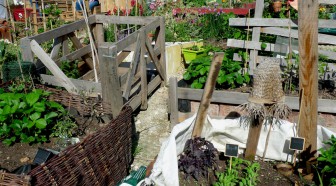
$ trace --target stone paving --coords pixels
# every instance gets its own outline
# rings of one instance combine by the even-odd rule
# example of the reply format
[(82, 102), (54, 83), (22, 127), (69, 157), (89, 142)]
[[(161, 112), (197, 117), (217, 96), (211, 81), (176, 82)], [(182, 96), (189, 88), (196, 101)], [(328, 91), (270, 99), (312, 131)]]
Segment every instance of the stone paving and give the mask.
[(134, 161), (132, 165), (132, 169), (135, 170), (142, 165), (147, 166), (152, 162), (159, 152), (162, 142), (169, 136), (170, 132), (170, 123), (168, 120), (167, 108), (168, 91), (168, 87), (161, 87), (149, 98), (148, 107), (147, 111), (141, 111), (135, 118), (135, 124), (136, 130), (139, 135), (137, 148), (135, 151), (135, 156)]

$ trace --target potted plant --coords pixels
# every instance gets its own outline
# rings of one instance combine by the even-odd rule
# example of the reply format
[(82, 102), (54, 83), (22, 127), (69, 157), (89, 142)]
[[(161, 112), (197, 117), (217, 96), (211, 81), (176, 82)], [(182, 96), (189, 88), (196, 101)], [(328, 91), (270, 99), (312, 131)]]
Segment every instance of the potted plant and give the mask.
[(186, 64), (190, 64), (191, 61), (197, 58), (206, 56), (207, 54), (205, 49), (196, 45), (192, 45), (194, 46), (182, 49), (182, 53), (184, 57), (185, 62)]
[(273, 8), (274, 12), (280, 12), (282, 7), (282, 2), (279, 0), (275, 0), (273, 3)]

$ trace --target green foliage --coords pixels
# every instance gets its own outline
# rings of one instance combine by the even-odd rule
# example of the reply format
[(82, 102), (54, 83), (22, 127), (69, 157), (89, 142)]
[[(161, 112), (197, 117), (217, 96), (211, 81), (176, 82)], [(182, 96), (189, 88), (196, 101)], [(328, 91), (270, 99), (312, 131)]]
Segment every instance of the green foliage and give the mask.
[(78, 128), (77, 124), (73, 121), (73, 120), (68, 114), (64, 114), (62, 119), (58, 121), (57, 122), (52, 129), (53, 129), (51, 135), (49, 136), (54, 137), (60, 137), (65, 138), (72, 137), (75, 132), (76, 134), (76, 131)]
[[(217, 172), (216, 175), (218, 179), (214, 184), (214, 186), (233, 186), (237, 185), (244, 186), (252, 186), (257, 185), (258, 179), (258, 172), (260, 169), (260, 164), (258, 163), (252, 163), (249, 161), (238, 158), (233, 158), (232, 161), (231, 169), (227, 168), (225, 172), (223, 173)], [(229, 166), (228, 164), (227, 167)]]
[(115, 42), (115, 36), (114, 29), (115, 31), (114, 26), (113, 24), (109, 24), (107, 28), (105, 28), (104, 33), (104, 37), (106, 42)]
[(318, 150), (321, 152), (321, 153), (317, 160), (318, 160), (319, 164), (323, 167), (322, 172), (323, 173), (325, 174), (324, 180), (331, 185), (336, 185), (336, 138), (333, 134), (330, 139), (327, 141), (322, 142), (330, 147), (328, 149), (324, 149), (324, 148)]
[(15, 44), (11, 43), (4, 40), (0, 40), (0, 65), (4, 64), (4, 62), (18, 61), (17, 60), (18, 55), (19, 57), (18, 51), (20, 51), (19, 45), (18, 47), (17, 44)]
[(79, 61), (77, 60), (76, 60), (72, 62), (68, 61), (62, 61), (61, 65), (61, 69), (65, 74), (67, 77), (71, 78), (76, 79), (80, 77), (80, 74), (78, 68)]
[(187, 4), (189, 5), (187, 6), (196, 7), (201, 7), (207, 5), (207, 0), (184, 0), (184, 3)]
[(61, 117), (64, 112), (64, 108), (59, 104), (55, 102), (51, 101), (47, 101), (46, 97), (51, 93), (42, 90), (36, 89), (27, 94), (21, 93), (12, 92), (8, 93), (3, 93), (2, 89), (0, 96), (0, 139), (5, 145), (10, 145), (16, 142), (29, 143), (34, 143), (45, 142), (48, 140), (50, 132), (54, 122)]
[[(249, 75), (247, 73), (243, 74), (241, 72), (241, 63), (239, 62), (233, 61), (233, 55), (236, 50), (234, 49), (226, 49), (225, 54), (223, 61), (217, 80), (217, 88), (234, 88), (242, 85), (245, 83), (249, 83), (250, 79)], [(191, 62), (183, 76), (184, 80), (191, 82), (191, 87), (193, 88), (200, 89), (204, 87), (210, 69), (211, 63), (211, 56), (197, 58)]]

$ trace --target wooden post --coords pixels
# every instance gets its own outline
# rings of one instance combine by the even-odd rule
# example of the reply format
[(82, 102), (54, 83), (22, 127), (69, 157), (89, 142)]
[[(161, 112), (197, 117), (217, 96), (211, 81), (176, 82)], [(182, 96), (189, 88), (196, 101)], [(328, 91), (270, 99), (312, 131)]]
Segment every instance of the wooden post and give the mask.
[(113, 113), (113, 118), (116, 118), (119, 114), (122, 108), (123, 104), (123, 100), (122, 95), (117, 69), (118, 68), (116, 59), (117, 57), (117, 51), (116, 46), (111, 46), (109, 47), (99, 47), (99, 51), (98, 49), (99, 55), (100, 66), (101, 74), (100, 72), (101, 78), (100, 76), (101, 81), (102, 93), (103, 101), (111, 107), (112, 115)]
[(245, 158), (246, 159), (251, 161), (255, 159), (255, 157), (259, 140), (260, 134), (261, 132), (263, 119), (258, 116), (255, 116), (257, 117), (251, 119), (250, 127), (249, 130), (248, 137), (246, 145)]
[(96, 41), (95, 43), (97, 48), (100, 45), (98, 44), (104, 42), (104, 31), (103, 24), (99, 23), (96, 23), (94, 27), (94, 40)]
[[(250, 52), (249, 69), (249, 74), (252, 75), (253, 75), (253, 72), (256, 67), (256, 63), (255, 62), (258, 55), (258, 51), (254, 50), (251, 50)], [(256, 5), (255, 14), (254, 18), (262, 18), (263, 11), (264, 7), (264, 0), (256, 0)], [(252, 34), (252, 41), (259, 41), (260, 37), (260, 33), (261, 29), (260, 27), (253, 27)]]
[(193, 131), (192, 136), (193, 137), (197, 137), (201, 136), (202, 130), (206, 119), (207, 111), (210, 105), (210, 103), (215, 86), (216, 82), (222, 63), (224, 57), (224, 53), (222, 52), (220, 53), (215, 53), (209, 72), (204, 89), (202, 97), (199, 108), (197, 114)]
[(317, 112), (318, 80), (318, 12), (319, 2), (316, 0), (307, 0), (303, 1), (298, 1), (299, 11), (299, 26), (298, 24), (299, 32), (298, 36), (299, 44), (299, 53), (300, 65), (299, 70), (300, 86), (300, 90), (304, 89), (300, 111), (301, 113), (300, 117), (299, 136), (305, 138), (305, 150), (310, 150), (311, 153), (317, 149)]
[(34, 60), (32, 59), (34, 59), (32, 51), (30, 45), (31, 40), (27, 37), (20, 39), (20, 44), (22, 56), (22, 60), (25, 61), (34, 62)]
[(32, 1), (33, 5), (33, 20), (34, 30), (34, 34), (38, 34), (38, 30), (37, 19), (36, 4), (36, 0), (34, 0)]
[(178, 104), (177, 87), (177, 78), (175, 77), (171, 77), (169, 80), (169, 102), (168, 104), (170, 117), (169, 116), (171, 123), (170, 128), (172, 129), (178, 122)]
[(140, 54), (140, 63), (141, 79), (141, 105), (140, 109), (142, 110), (146, 110), (148, 107), (148, 99), (147, 91), (148, 93), (147, 75), (147, 62), (145, 58), (146, 48), (145, 40), (147, 36), (146, 35), (144, 30), (139, 33), (140, 35), (140, 41), (141, 45)]
[(166, 72), (167, 72), (166, 68), (166, 64), (165, 47), (165, 19), (164, 17), (160, 17), (160, 31), (159, 35), (157, 39), (158, 40), (161, 54), (160, 55), (160, 62), (163, 68), (163, 77), (164, 75), (163, 83), (160, 85), (163, 86), (167, 83), (167, 76)]

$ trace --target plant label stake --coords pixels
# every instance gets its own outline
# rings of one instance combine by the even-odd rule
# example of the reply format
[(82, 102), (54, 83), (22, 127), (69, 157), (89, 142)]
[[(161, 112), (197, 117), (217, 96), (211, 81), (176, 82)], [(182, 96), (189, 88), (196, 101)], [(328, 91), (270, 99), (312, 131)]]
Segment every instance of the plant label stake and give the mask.
[(297, 150), (298, 151), (302, 151), (304, 148), (305, 138), (296, 137), (292, 137), (290, 141), (290, 145), (289, 149), (294, 150), (294, 154), (293, 159), (294, 163), (293, 164), (295, 168), (296, 161), (295, 159), (296, 159)]
[(216, 82), (222, 63), (224, 56), (224, 52), (219, 52), (221, 53), (215, 53), (213, 58), (209, 72), (209, 74), (207, 78), (204, 90), (201, 100), (200, 104), (195, 121), (195, 123), (192, 134), (192, 137), (197, 137), (201, 136), (202, 131), (204, 124), (208, 108), (209, 108), (210, 102), (215, 86)]
[(235, 144), (226, 144), (225, 152), (225, 156), (231, 157), (230, 158), (230, 169), (231, 171), (232, 163), (232, 157), (238, 157), (238, 152), (239, 146)]

